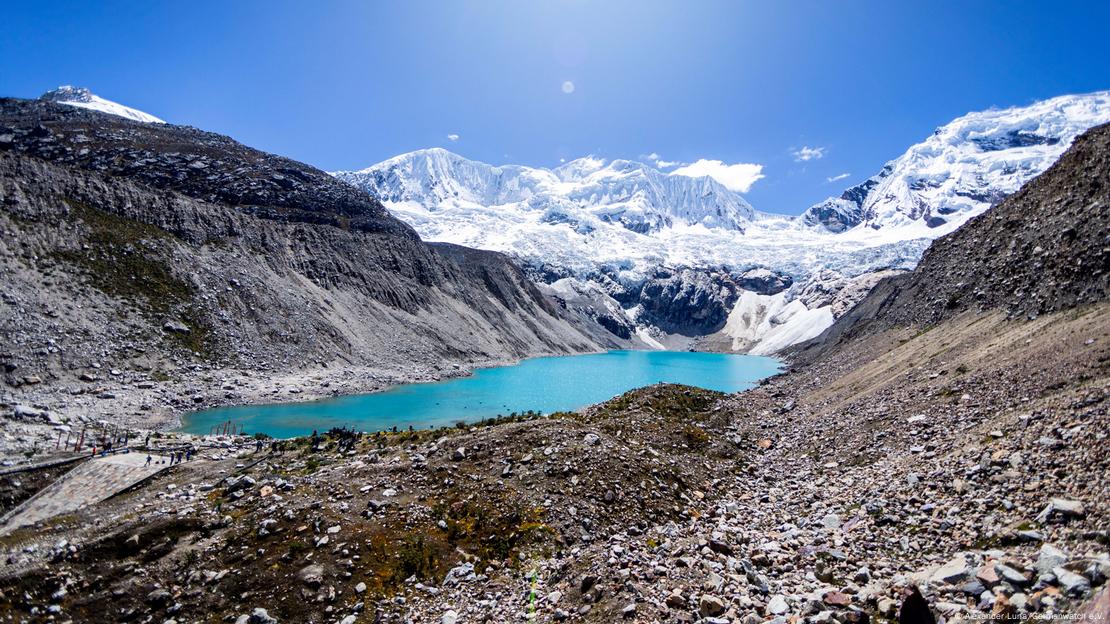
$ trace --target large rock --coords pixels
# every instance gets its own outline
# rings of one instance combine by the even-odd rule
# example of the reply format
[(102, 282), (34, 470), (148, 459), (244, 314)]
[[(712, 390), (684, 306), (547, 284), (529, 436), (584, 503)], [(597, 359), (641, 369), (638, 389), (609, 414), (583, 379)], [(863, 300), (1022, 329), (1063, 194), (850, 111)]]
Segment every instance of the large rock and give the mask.
[(322, 585), (324, 576), (324, 570), (322, 566), (318, 564), (311, 564), (301, 569), (298, 573), (298, 577), (301, 582), (307, 586), (313, 588), (317, 588)]
[(972, 575), (972, 571), (965, 556), (959, 555), (938, 568), (930, 575), (929, 580), (930, 584), (940, 582), (950, 584), (957, 584), (966, 580)]
[(704, 617), (713, 617), (724, 613), (726, 606), (724, 601), (720, 598), (716, 596), (708, 594), (703, 594), (699, 601), (699, 613)]
[(1061, 588), (1068, 594), (1074, 596), (1081, 596), (1091, 589), (1090, 581), (1082, 575), (1073, 572), (1063, 567), (1059, 566), (1051, 570)]
[(1067, 562), (1068, 558), (1066, 553), (1049, 544), (1043, 544), (1040, 549), (1034, 567), (1040, 575), (1051, 574), (1054, 568), (1062, 565)]

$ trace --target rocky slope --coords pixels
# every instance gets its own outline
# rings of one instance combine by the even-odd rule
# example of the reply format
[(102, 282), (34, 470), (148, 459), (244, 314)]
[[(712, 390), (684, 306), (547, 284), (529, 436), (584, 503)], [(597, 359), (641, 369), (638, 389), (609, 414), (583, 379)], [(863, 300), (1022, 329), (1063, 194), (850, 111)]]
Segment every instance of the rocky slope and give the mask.
[(193, 405), (257, 398), (226, 396), (222, 370), (301, 372), (358, 377), (354, 370), (373, 368), (378, 380), (364, 374), (363, 387), (376, 388), (391, 379), (449, 374), (476, 363), (508, 360), (532, 355), (586, 351), (628, 343), (541, 293), (514, 264), (498, 253), (423, 243), (412, 229), (391, 216), (377, 200), (308, 166), (242, 146), (228, 138), (187, 127), (145, 123), (51, 102), (0, 99), (0, 270), (4, 273), (0, 325), (5, 403), (37, 403), (51, 410), (153, 422)]

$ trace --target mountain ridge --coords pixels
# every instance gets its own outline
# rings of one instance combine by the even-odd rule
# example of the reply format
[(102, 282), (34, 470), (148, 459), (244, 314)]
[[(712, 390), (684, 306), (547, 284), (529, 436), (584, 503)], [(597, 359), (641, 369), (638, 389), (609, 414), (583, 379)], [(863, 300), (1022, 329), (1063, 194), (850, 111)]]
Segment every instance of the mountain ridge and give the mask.
[[(760, 213), (738, 194), (704, 177), (679, 183), (687, 191), (703, 183), (712, 193), (684, 192), (654, 182), (679, 178), (642, 163), (586, 157), (552, 170), (511, 165), (496, 167), (467, 159), (440, 147), (407, 153), (356, 172), (332, 172), (338, 178), (381, 197), (389, 210), (429, 239), (501, 251), (518, 259), (541, 284), (572, 278), (580, 295), (589, 291), (601, 309), (623, 308), (628, 319), (618, 324), (651, 334), (653, 342), (682, 348), (694, 342), (728, 350), (787, 347), (770, 335), (793, 336), (795, 342), (813, 338), (862, 295), (859, 285), (876, 283), (875, 275), (914, 268), (929, 241), (952, 231), (1050, 166), (1081, 132), (1100, 122), (1110, 122), (1110, 91), (1052, 98), (1028, 106), (969, 113), (945, 125), (884, 167), (883, 172), (794, 217)], [(742, 291), (726, 282), (753, 270), (767, 270), (793, 283), (779, 302), (776, 292), (758, 292), (738, 309)], [(654, 291), (702, 293), (689, 301), (710, 301), (715, 311), (675, 308), (660, 314), (641, 314), (658, 302), (642, 293)], [(721, 212), (723, 225), (713, 221), (722, 201), (731, 196), (743, 203)], [(830, 306), (840, 288), (849, 288), (834, 312)], [(701, 319), (696, 323), (674, 323), (678, 316)], [(640, 199), (632, 208), (629, 197)]]
[[(305, 397), (374, 390), (395, 382), (462, 374), (470, 367), (541, 355), (584, 352), (633, 345), (542, 293), (509, 258), (495, 252), (429, 245), (370, 197), (307, 165), (254, 150), (221, 136), (171, 124), (150, 124), (45, 101), (4, 99), (0, 101), (0, 267), (5, 279), (0, 317), (2, 379), (22, 400), (90, 417), (113, 412), (118, 418), (162, 422), (187, 409), (266, 396), (258, 387), (245, 396), (217, 376), (279, 370), (316, 371), (289, 389)], [(111, 382), (130, 381), (101, 397), (87, 379), (101, 381), (100, 366), (118, 371)]]

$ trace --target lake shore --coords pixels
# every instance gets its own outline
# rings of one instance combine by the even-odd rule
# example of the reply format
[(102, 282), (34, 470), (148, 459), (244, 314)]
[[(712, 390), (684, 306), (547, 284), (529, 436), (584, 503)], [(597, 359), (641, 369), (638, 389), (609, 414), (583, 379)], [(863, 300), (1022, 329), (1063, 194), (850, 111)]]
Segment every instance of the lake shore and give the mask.
[(781, 363), (773, 358), (737, 354), (679, 351), (613, 350), (601, 353), (531, 358), (510, 364), (476, 369), (476, 374), (453, 379), (445, 375), (436, 383), (408, 383), (380, 393), (338, 393), (331, 400), (286, 402), (261, 401), (267, 405), (250, 404), (204, 410), (191, 414), (180, 430), (201, 435), (230, 422), (245, 426), (247, 432), (259, 432), (283, 439), (339, 427), (352, 427), (365, 431), (452, 426), (460, 422), (473, 422), (533, 411), (547, 414), (581, 409), (634, 389), (660, 383), (683, 384), (731, 394), (752, 387), (760, 380), (781, 371)]
[(463, 363), (447, 363), (437, 366), (412, 365), (400, 370), (370, 366), (329, 366), (282, 373), (232, 368), (221, 369), (184, 370), (172, 379), (152, 380), (149, 376), (129, 371), (106, 371), (105, 378), (88, 381), (77, 379), (5, 389), (0, 401), (12, 407), (13, 415), (0, 421), (0, 461), (23, 460), (26, 454), (51, 449), (70, 432), (76, 436), (83, 428), (95, 428), (105, 424), (139, 432), (188, 436), (177, 432), (183, 415), (190, 412), (224, 406), (292, 403), (383, 391), (400, 384), (430, 382), (469, 375), (477, 368), (508, 365), (520, 360), (506, 358), (492, 358)]

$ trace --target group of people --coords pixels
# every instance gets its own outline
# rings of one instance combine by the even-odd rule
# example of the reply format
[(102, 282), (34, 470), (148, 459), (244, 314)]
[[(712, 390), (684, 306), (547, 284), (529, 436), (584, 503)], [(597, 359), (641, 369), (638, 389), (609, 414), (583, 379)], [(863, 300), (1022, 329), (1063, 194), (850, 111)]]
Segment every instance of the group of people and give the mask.
[[(269, 444), (270, 450), (270, 454), (284, 454), (286, 450), (286, 442), (278, 440), (271, 440)], [(258, 453), (262, 451), (265, 445), (264, 441), (261, 439), (257, 439), (255, 445), (255, 452)]]
[[(191, 446), (183, 450), (171, 451), (168, 455), (169, 465), (179, 464), (186, 461), (191, 461), (194, 452)], [(150, 466), (154, 460), (154, 456), (148, 453), (146, 457), (146, 466)], [(165, 463), (166, 460), (160, 459), (156, 462), (159, 464)]]

